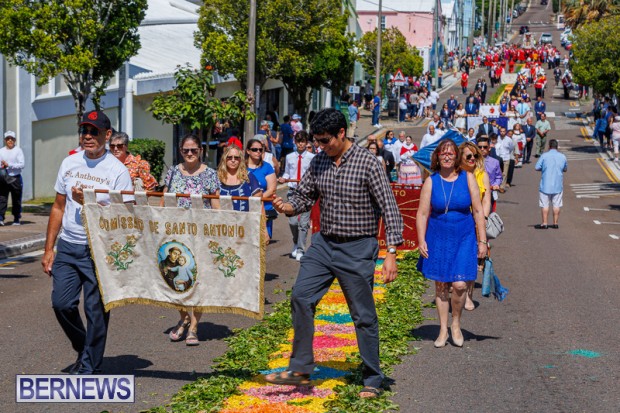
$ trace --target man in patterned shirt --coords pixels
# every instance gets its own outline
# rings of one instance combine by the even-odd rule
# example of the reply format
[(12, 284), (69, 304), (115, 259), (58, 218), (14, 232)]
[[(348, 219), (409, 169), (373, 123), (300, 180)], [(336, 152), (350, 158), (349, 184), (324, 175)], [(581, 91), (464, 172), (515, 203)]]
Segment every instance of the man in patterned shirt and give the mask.
[(293, 348), (288, 371), (266, 375), (267, 382), (288, 385), (304, 385), (309, 383), (309, 378), (315, 367), (313, 353), (314, 318), (315, 308), (334, 280), (338, 280), (346, 297), (355, 327), (360, 354), (364, 365), (363, 373), (364, 385), (359, 397), (375, 397), (379, 394), (384, 376), (380, 367), (378, 321), (373, 296), (374, 270), (379, 248), (377, 238), (379, 217), (384, 217), (388, 250), (383, 267), (383, 280), (390, 283), (397, 277), (396, 246), (402, 243), (403, 222), (383, 167), (378, 159), (367, 150), (346, 139), (346, 119), (340, 111), (330, 108), (318, 112), (311, 123), (311, 130), (322, 151), (314, 158), (299, 184), (289, 195), (287, 203), (277, 196), (272, 204), (278, 212), (291, 216), (307, 211), (319, 200), (321, 231), (313, 235), (311, 246), (301, 260), (300, 270), (291, 296), (292, 317), (294, 332)]

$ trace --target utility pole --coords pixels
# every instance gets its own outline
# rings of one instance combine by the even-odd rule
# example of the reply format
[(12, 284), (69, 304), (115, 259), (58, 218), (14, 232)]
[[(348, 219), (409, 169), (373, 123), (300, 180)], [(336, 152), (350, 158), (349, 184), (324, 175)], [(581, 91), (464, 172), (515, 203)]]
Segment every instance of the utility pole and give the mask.
[(510, 33), (512, 33), (513, 22), (514, 18), (514, 0), (512, 0), (511, 5), (510, 11), (509, 11), (511, 19), (510, 24)]
[(474, 34), (475, 26), (476, 6), (476, 1), (472, 0), (472, 9), (471, 14), (470, 29), (470, 33), (468, 39), (468, 45), (473, 51), (473, 46)]
[(464, 43), (464, 0), (459, 0), (459, 16), (460, 16), (458, 24), (459, 24), (459, 27), (457, 31), (458, 33), (458, 38), (459, 50), (462, 55), (464, 48), (465, 50)]
[(488, 24), (489, 29), (488, 34), (488, 42), (489, 46), (493, 46), (494, 34), (494, 22), (495, 0), (489, 0)]
[(482, 0), (481, 15), (481, 38), (484, 40), (482, 40), (484, 43), (485, 35), (484, 21), (485, 13), (485, 0)]
[(381, 75), (380, 76), (381, 60), (382, 38), (382, 30), (381, 26), (382, 22), (382, 0), (379, 0), (378, 20), (377, 25), (377, 39), (376, 64), (375, 73), (376, 71), (375, 80), (375, 88), (374, 93), (377, 94), (381, 89), (381, 85), (380, 81)]
[[(248, 52), (247, 75), (247, 96), (254, 96), (250, 108), (251, 112), (255, 112), (256, 102), (261, 96), (255, 96), (255, 67), (256, 45), (256, 0), (250, 0), (249, 28), (248, 33)], [(254, 137), (255, 131), (255, 125), (253, 120), (246, 119), (245, 122), (244, 133), (246, 141)]]
[(436, 17), (435, 22), (435, 61), (434, 84), (437, 89), (438, 87), (438, 80), (439, 58), (439, 50), (440, 28), (439, 21), (441, 17), (440, 8), (440, 0), (436, 0), (435, 9), (435, 13)]

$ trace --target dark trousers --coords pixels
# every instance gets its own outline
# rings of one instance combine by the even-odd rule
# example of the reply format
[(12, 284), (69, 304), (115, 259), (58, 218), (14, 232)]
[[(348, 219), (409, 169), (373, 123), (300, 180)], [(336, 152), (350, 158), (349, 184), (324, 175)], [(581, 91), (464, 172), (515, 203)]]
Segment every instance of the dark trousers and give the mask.
[(511, 159), (509, 162), (509, 165), (507, 175), (507, 183), (510, 185), (512, 185), (512, 181), (515, 167), (515, 160)]
[(534, 141), (534, 139), (533, 137), (530, 141), (526, 141), (526, 143), (524, 149), (524, 162), (529, 162), (530, 160), (531, 155)]
[[(63, 330), (71, 342), (74, 350), (80, 354), (83, 366), (79, 373), (91, 374), (100, 371), (105, 348), (109, 318), (109, 313), (105, 312), (101, 298), (96, 277), (95, 270), (88, 245), (75, 244), (59, 239), (57, 247), (57, 252), (52, 269), (53, 287), (51, 298), (55, 314)], [(78, 307), (82, 288), (84, 292), (84, 308), (87, 324), (85, 328), (79, 313)]]
[(291, 301), (294, 336), (292, 352), (288, 370), (311, 375), (315, 367), (313, 353), (314, 319), (317, 305), (333, 283), (334, 279), (338, 280), (347, 301), (351, 317), (354, 323), (360, 355), (364, 366), (363, 371), (364, 385), (379, 388), (384, 377), (380, 367), (379, 356), (379, 339), (378, 320), (373, 295), (375, 261), (378, 255), (378, 244), (376, 238), (371, 237), (340, 243), (319, 233), (312, 235), (312, 243), (306, 254), (302, 257), (299, 273), (292, 291)]
[(8, 205), (8, 199), (9, 193), (11, 194), (12, 204), (12, 212), (15, 223), (21, 219), (22, 206), (21, 208), (23, 185), (22, 175), (16, 175), (14, 181), (10, 184), (0, 183), (0, 220), (4, 221)]

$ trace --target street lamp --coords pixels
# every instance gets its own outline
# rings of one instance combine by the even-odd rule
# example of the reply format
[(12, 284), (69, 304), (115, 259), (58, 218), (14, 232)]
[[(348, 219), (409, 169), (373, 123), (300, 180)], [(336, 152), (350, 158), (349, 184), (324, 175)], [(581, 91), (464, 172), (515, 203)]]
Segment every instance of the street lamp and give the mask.
[(375, 94), (381, 91), (380, 75), (381, 59), (382, 37), (382, 0), (379, 0), (378, 9), (377, 35), (376, 67), (375, 70), (376, 73), (375, 78)]

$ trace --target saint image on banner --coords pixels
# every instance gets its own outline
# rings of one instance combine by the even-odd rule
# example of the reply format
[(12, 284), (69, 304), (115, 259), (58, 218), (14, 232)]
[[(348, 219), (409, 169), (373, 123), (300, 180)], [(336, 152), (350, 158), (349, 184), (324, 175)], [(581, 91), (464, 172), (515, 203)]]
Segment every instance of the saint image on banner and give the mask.
[(158, 263), (161, 275), (170, 288), (178, 292), (186, 292), (194, 286), (197, 274), (196, 264), (193, 253), (182, 243), (175, 241), (170, 241), (162, 244), (158, 250)]

